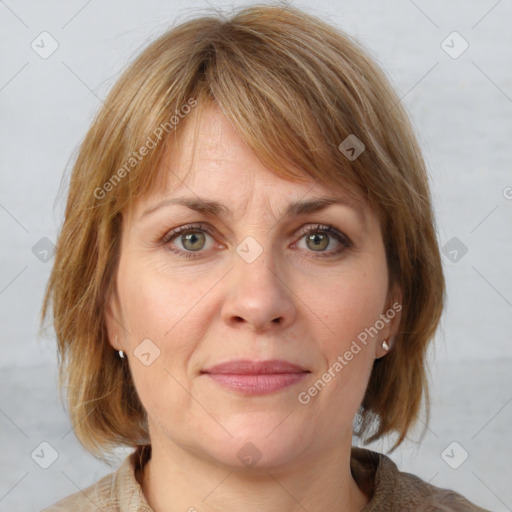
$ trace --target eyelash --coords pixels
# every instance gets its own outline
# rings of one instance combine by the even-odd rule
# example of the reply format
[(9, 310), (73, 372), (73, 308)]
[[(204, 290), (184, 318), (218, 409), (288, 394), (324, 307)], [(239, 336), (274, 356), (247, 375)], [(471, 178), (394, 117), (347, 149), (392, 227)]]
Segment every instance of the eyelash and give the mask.
[[(179, 236), (192, 231), (203, 231), (213, 237), (217, 234), (209, 225), (199, 223), (197, 224), (190, 224), (178, 227), (165, 235), (162, 240), (162, 244), (166, 246), (168, 250), (188, 258), (195, 258), (199, 257), (203, 250), (193, 251), (185, 251), (174, 246), (169, 243)], [(318, 255), (312, 256), (314, 258), (327, 258), (336, 256), (352, 246), (352, 242), (342, 233), (330, 225), (316, 224), (302, 228), (299, 232), (300, 236), (299, 240), (309, 234), (318, 232), (327, 234), (335, 238), (343, 246), (333, 251), (318, 251)], [(307, 251), (313, 253), (316, 251)]]

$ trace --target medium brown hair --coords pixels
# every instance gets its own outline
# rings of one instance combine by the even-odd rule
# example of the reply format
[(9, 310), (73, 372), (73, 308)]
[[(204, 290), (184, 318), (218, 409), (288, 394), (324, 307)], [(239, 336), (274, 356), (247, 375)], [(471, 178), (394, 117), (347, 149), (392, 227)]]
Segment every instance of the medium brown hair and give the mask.
[[(152, 190), (162, 177), (162, 166), (170, 138), (187, 124), (191, 108), (197, 115), (210, 104), (219, 107), (264, 164), (283, 178), (299, 180), (306, 176), (333, 188), (357, 191), (377, 213), (383, 235), (391, 285), (401, 289), (401, 321), (391, 352), (376, 360), (360, 410), (357, 434), (369, 442), (389, 433), (398, 434), (394, 448), (400, 444), (416, 420), (424, 396), (428, 420), (428, 392), (426, 372), (426, 350), (435, 333), (442, 312), (445, 288), (425, 166), (408, 118), (383, 72), (352, 39), (315, 17), (291, 7), (254, 5), (226, 17), (218, 12), (187, 21), (166, 32), (142, 52), (116, 82), (83, 141), (72, 172), (63, 223), (42, 310), (43, 324), (51, 308), (58, 345), (61, 393), (66, 386), (69, 412), (77, 437), (89, 451), (99, 458), (116, 446), (149, 444), (147, 417), (137, 395), (127, 364), (119, 360), (108, 340), (104, 310), (113, 289), (124, 213), (136, 200)], [(337, 147), (352, 134), (364, 144), (364, 151), (354, 160)]]

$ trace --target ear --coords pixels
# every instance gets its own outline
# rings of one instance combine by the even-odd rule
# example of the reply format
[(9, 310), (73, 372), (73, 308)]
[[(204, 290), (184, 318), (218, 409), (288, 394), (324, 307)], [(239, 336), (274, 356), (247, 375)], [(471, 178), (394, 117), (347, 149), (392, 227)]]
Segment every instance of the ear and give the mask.
[(109, 342), (112, 347), (117, 351), (123, 349), (122, 342), (123, 334), (125, 330), (122, 325), (121, 318), (121, 310), (116, 289), (114, 285), (111, 290), (106, 295), (104, 314), (105, 323)]
[[(375, 358), (380, 358), (385, 356), (392, 349), (395, 335), (397, 334), (401, 320), (402, 302), (402, 291), (397, 285), (393, 285), (390, 290), (384, 310), (378, 319), (384, 324), (376, 339), (375, 348)], [(383, 342), (387, 343), (390, 349), (386, 350), (383, 346)]]

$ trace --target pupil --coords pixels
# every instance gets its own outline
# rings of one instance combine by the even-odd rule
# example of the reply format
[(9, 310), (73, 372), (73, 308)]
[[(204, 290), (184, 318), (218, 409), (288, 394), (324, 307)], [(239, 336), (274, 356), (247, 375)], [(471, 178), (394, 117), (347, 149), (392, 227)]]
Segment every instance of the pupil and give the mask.
[(317, 233), (316, 234), (310, 235), (308, 239), (312, 243), (315, 248), (325, 249), (327, 246), (327, 238), (325, 234)]
[(200, 243), (199, 246), (196, 245), (199, 240), (200, 242), (202, 237), (203, 239), (204, 237), (203, 233), (198, 236), (198, 233), (190, 233), (185, 235), (184, 245), (187, 249), (194, 250), (192, 251), (198, 250), (202, 247)]

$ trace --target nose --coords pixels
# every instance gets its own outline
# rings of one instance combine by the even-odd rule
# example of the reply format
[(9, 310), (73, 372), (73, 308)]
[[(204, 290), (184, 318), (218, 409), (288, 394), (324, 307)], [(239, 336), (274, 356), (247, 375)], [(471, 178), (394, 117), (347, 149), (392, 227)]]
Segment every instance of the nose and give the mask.
[(263, 333), (282, 329), (293, 323), (296, 315), (295, 296), (289, 279), (279, 270), (268, 254), (264, 251), (255, 261), (248, 263), (236, 254), (234, 258), (234, 268), (228, 275), (227, 291), (221, 314), (224, 322), (235, 328), (248, 328), (257, 333)]

